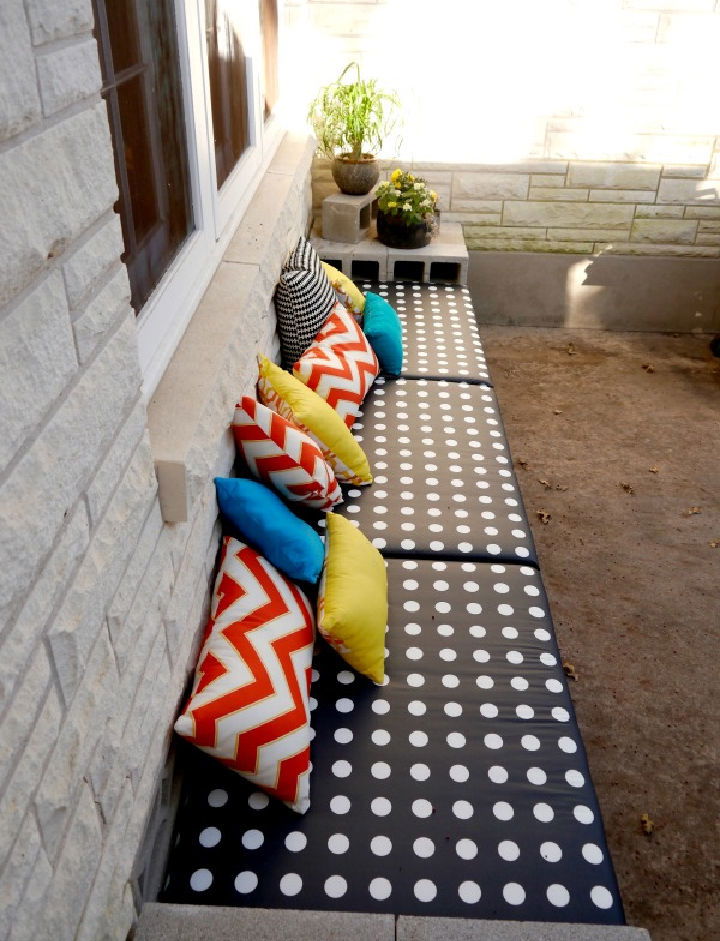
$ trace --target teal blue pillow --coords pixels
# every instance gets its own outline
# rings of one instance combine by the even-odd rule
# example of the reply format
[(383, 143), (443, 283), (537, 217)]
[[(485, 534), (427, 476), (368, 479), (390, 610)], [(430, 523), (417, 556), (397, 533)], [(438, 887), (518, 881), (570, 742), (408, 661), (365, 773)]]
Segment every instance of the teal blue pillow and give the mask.
[(402, 327), (398, 315), (392, 306), (383, 298), (369, 291), (366, 294), (364, 314), (362, 325), (363, 330), (377, 357), (382, 371), (387, 375), (396, 376), (400, 375), (402, 367), (403, 353)]
[(291, 578), (313, 583), (318, 581), (324, 563), (324, 545), (319, 535), (306, 523), (295, 515), (275, 493), (260, 483), (249, 479), (215, 477), (218, 506), (233, 535), (242, 539), (255, 548), (277, 568)]

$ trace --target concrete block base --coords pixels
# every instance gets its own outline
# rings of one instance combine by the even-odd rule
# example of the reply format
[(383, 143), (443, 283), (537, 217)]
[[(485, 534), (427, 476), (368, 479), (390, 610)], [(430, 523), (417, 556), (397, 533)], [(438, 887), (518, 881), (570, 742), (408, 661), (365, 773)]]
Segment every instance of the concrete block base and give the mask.
[(717, 333), (720, 329), (720, 259), (538, 253), (509, 251), (470, 251), (469, 284), (478, 320), (484, 324), (602, 329), (606, 330)]
[(485, 920), (400, 916), (380, 914), (300, 910), (277, 910), (149, 903), (143, 908), (134, 941), (235, 941), (245, 938), (257, 941), (329, 941), (399, 941), (547, 941), (652, 941), (644, 929), (628, 927), (527, 922), (506, 922)]
[(537, 922), (517, 922), (444, 918), (400, 916), (397, 921), (396, 941), (444, 941), (448, 939), (455, 941), (651, 941), (650, 936), (646, 930), (638, 928), (584, 924), (568, 924)]
[(333, 241), (314, 235), (312, 242), (320, 258), (337, 267), (350, 277), (374, 280), (403, 280), (427, 283), (451, 283), (466, 286), (468, 277), (468, 252), (464, 242), (461, 225), (455, 223), (441, 223), (439, 232), (426, 247), (418, 249), (390, 249), (378, 241), (373, 223), (367, 238), (355, 244)]
[(135, 941), (240, 941), (245, 938), (257, 941), (347, 941), (395, 941), (395, 916), (389, 915), (300, 910), (277, 910), (149, 903), (144, 906), (135, 935)]

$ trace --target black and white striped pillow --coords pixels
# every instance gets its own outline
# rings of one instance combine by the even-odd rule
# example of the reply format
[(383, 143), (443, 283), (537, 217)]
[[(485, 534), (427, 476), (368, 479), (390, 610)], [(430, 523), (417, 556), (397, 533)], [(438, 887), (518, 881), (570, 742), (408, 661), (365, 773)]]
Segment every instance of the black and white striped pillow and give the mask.
[(319, 257), (307, 239), (302, 237), (282, 268), (275, 294), (275, 304), (282, 357), (282, 363), (285, 368), (291, 368), (295, 361), (306, 351), (325, 322), (336, 300), (335, 293), (322, 267)]

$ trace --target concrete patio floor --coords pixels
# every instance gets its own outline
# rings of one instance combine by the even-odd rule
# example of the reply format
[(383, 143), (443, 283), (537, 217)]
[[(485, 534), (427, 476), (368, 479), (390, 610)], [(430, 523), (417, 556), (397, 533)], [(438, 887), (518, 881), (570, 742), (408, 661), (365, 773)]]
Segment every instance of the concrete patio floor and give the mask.
[[(540, 557), (563, 657), (574, 665), (578, 677), (571, 685), (630, 925), (647, 927), (654, 941), (703, 941), (720, 937), (720, 904), (718, 864), (720, 683), (717, 678), (720, 631), (720, 361), (709, 354), (707, 337), (552, 329), (481, 326), (481, 332)], [(652, 834), (643, 834), (640, 817), (646, 812), (655, 824)]]

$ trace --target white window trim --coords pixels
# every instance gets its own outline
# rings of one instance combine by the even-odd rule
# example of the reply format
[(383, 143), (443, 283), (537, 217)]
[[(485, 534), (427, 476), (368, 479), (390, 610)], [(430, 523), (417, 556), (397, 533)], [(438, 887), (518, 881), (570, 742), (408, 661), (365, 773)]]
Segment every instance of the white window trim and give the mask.
[(184, 97), (191, 193), (195, 229), (186, 240), (138, 316), (138, 350), (146, 402), (151, 398), (233, 235), (285, 133), (277, 106), (267, 122), (262, 121), (259, 20), (250, 36), (249, 73), (251, 77), (251, 144), (218, 193), (216, 183), (207, 58), (205, 48), (203, 0), (175, 0), (181, 75)]

